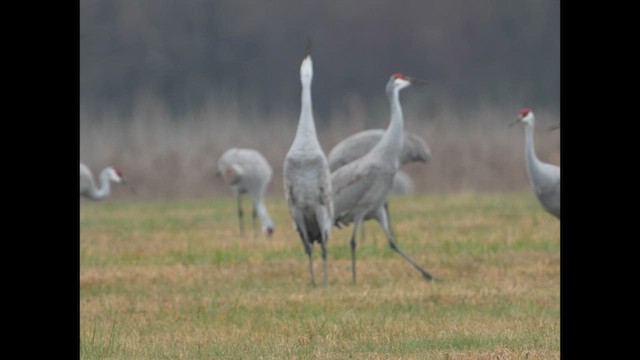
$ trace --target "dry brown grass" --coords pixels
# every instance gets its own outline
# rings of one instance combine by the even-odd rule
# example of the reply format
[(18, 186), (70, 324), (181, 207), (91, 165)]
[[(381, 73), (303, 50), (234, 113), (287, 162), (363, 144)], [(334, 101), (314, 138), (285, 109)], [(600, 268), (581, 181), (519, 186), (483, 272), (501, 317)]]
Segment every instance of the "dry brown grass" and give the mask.
[[(80, 265), (81, 358), (88, 359), (108, 358), (129, 359), (290, 358), (419, 359), (559, 359), (559, 221), (544, 212), (529, 192), (513, 194), (426, 195), (407, 198), (392, 198), (390, 205), (399, 245), (438, 279), (428, 283), (402, 258), (390, 250), (377, 224), (367, 223), (367, 238), (358, 245), (358, 283), (352, 284), (348, 241), (350, 229), (334, 229), (329, 244), (329, 285), (310, 287), (307, 263), (300, 241), (291, 226), (284, 198), (268, 198), (268, 206), (277, 228), (273, 239), (239, 237), (234, 201), (226, 198), (192, 201), (108, 202), (81, 204)], [(319, 256), (316, 249), (316, 274), (321, 274)]]

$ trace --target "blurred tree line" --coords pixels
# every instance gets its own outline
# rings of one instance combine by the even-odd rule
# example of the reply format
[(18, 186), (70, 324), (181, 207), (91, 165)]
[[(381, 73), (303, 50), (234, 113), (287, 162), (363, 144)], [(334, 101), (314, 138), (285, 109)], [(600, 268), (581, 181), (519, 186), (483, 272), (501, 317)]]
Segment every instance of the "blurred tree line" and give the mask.
[(454, 0), (443, 1), (429, 0), (277, 0), (80, 0), (80, 106), (90, 113), (113, 112), (124, 115), (131, 114), (140, 99), (157, 99), (173, 114), (182, 114), (197, 111), (213, 98), (246, 104), (265, 112), (297, 108), (299, 104), (299, 69), (307, 37), (312, 39), (315, 74), (313, 86), (314, 108), (321, 118), (348, 105), (355, 97), (367, 105), (384, 99), (384, 86), (391, 72), (401, 72), (431, 81), (428, 100), (431, 107), (449, 107), (465, 112), (481, 106), (511, 107), (515, 110), (522, 106), (541, 107), (554, 110), (560, 107), (560, 2), (552, 0), (488, 0), (476, 1)]

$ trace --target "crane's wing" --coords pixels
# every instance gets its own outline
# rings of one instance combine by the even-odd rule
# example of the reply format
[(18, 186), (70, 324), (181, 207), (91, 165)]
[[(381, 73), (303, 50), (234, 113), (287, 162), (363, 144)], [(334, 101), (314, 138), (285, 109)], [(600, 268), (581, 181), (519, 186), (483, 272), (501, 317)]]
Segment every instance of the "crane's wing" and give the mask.
[(283, 168), (283, 181), (285, 198), (287, 202), (290, 212), (295, 205), (296, 201), (294, 193), (295, 175), (296, 172), (299, 171), (300, 163), (296, 159), (292, 157), (286, 156), (284, 161)]
[(354, 214), (361, 212), (367, 212), (383, 203), (391, 187), (395, 170), (391, 165), (380, 163), (375, 163), (356, 161), (342, 167), (332, 174), (332, 181), (334, 212), (334, 219), (341, 220), (350, 221)]
[(400, 158), (401, 164), (405, 164), (411, 162), (422, 162), (426, 163), (430, 162), (431, 158), (431, 151), (426, 139), (413, 133), (405, 132), (403, 152)]
[(379, 141), (382, 137), (385, 131), (384, 129), (369, 129), (351, 135), (338, 143), (334, 147), (329, 153), (327, 157), (331, 172), (347, 164), (366, 155)]
[[(338, 143), (334, 147), (328, 154), (328, 160), (331, 171), (335, 171), (339, 168), (364, 156), (378, 143), (384, 134), (385, 129), (368, 129), (349, 136)], [(400, 159), (401, 164), (405, 164), (411, 162), (419, 162), (428, 163), (431, 159), (431, 150), (426, 140), (422, 137), (412, 133), (404, 132), (403, 150)]]
[(262, 154), (258, 154), (259, 158), (260, 176), (265, 179), (266, 183), (268, 183), (272, 180), (273, 170), (271, 166), (267, 160)]
[(545, 163), (541, 163), (539, 170), (531, 175), (535, 177), (534, 186), (534, 191), (538, 194), (546, 194), (550, 193), (559, 192), (560, 186), (560, 170), (559, 166), (551, 164)]
[(307, 239), (311, 242), (322, 239), (322, 234), (330, 232), (332, 225), (332, 214), (333, 208), (327, 163), (323, 155), (319, 154), (318, 156), (299, 158), (292, 156), (285, 157), (283, 173), (285, 196), (290, 214), (296, 227), (300, 233), (306, 232)]
[(285, 157), (283, 169), (283, 177), (285, 192), (285, 196), (294, 206), (299, 203), (310, 204), (308, 205), (317, 204), (329, 205), (332, 201), (331, 194), (330, 175), (326, 160), (321, 153), (316, 156), (301, 158), (297, 158), (293, 156), (289, 156)]
[(326, 208), (329, 231), (332, 226), (331, 224), (334, 214), (333, 195), (331, 179), (331, 175), (329, 171), (328, 165), (325, 161), (325, 166), (320, 170), (319, 179), (320, 189), (319, 187), (320, 195), (319, 199), (320, 201), (320, 205)]
[(560, 168), (556, 165), (543, 163), (535, 174), (536, 178), (532, 183), (536, 196), (545, 209), (560, 219)]

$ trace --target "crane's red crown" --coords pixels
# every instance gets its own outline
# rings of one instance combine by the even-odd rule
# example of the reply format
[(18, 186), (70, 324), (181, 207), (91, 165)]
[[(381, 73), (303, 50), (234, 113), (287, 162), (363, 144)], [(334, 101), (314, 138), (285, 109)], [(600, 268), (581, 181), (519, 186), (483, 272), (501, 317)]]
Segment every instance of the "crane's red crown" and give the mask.
[(121, 170), (119, 168), (115, 167), (114, 168), (114, 169), (117, 175), (121, 177), (123, 176)]
[(531, 113), (531, 109), (527, 108), (522, 108), (519, 113), (519, 114), (521, 118), (524, 117), (529, 114), (530, 111)]
[(392, 74), (392, 76), (394, 79), (404, 79), (405, 77), (405, 75), (401, 73), (396, 73)]

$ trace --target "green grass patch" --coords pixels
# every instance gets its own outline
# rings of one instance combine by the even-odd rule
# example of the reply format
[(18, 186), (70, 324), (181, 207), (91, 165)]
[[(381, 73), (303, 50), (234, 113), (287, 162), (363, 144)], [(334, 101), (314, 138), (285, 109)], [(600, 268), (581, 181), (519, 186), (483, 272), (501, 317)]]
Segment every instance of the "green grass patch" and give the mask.
[[(270, 198), (266, 201), (277, 228), (274, 237), (254, 236), (250, 219), (246, 224), (247, 236), (240, 237), (234, 199), (134, 202), (82, 202), (80, 214), (80, 354), (83, 359), (325, 358), (479, 359), (494, 358), (535, 359), (559, 358), (560, 338), (559, 334), (560, 272), (559, 221), (544, 212), (530, 193), (505, 194), (425, 195), (390, 199), (392, 222), (399, 247), (434, 275), (436, 280), (428, 283), (403, 259), (390, 248), (378, 224), (366, 222), (366, 235), (357, 246), (358, 279), (354, 285), (351, 280), (350, 228), (333, 230), (329, 243), (328, 285), (310, 286), (307, 256), (291, 224), (284, 199)], [(314, 267), (317, 281), (322, 279), (320, 247), (314, 247)]]

